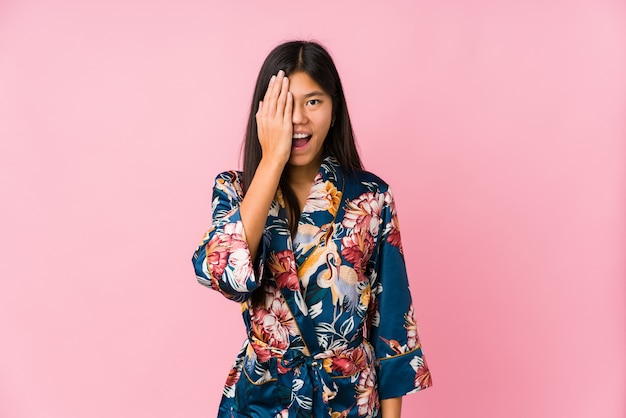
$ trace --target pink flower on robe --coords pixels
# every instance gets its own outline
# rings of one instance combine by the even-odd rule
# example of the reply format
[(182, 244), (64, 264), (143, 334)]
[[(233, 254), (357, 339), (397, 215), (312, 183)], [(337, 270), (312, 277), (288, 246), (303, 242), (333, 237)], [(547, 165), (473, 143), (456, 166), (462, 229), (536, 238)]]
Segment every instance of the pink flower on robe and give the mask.
[(398, 248), (401, 254), (403, 253), (401, 242), (399, 223), (394, 199), (390, 191), (385, 194), (385, 203), (388, 204), (391, 212), (391, 218), (390, 222), (386, 226), (386, 231), (388, 231), (387, 242), (392, 245)]
[(324, 367), (328, 372), (333, 371), (341, 373), (344, 376), (351, 376), (364, 369), (367, 365), (367, 357), (365, 352), (362, 347), (358, 347), (347, 349), (344, 346), (334, 351), (332, 355), (324, 360)]
[(432, 380), (430, 372), (428, 368), (425, 363), (417, 369), (414, 383), (416, 387), (423, 389), (432, 386)]
[(207, 268), (211, 274), (214, 285), (216, 281), (221, 280), (227, 265), (231, 267), (233, 271), (237, 287), (245, 289), (245, 285), (253, 271), (247, 244), (240, 232), (243, 227), (240, 221), (224, 225), (223, 233), (216, 233), (206, 246), (206, 260)]
[(250, 312), (252, 321), (251, 327), (253, 336), (252, 345), (257, 355), (259, 361), (263, 362), (283, 351), (289, 347), (290, 341), (290, 336), (295, 336), (298, 332), (297, 326), (293, 317), (286, 303), (278, 291), (268, 290), (267, 304), (265, 308), (250, 308)]
[(357, 396), (358, 416), (371, 416), (373, 411), (378, 411), (379, 407), (378, 393), (375, 382), (375, 373), (373, 368), (366, 368), (361, 372), (356, 390)]
[(211, 240), (207, 243), (205, 248), (206, 252), (206, 261), (207, 267), (213, 277), (221, 277), (226, 266), (228, 257), (228, 247), (223, 245), (223, 239), (219, 234), (215, 234)]
[(344, 258), (353, 265), (358, 277), (358, 280), (361, 282), (367, 279), (365, 276), (365, 271), (367, 263), (372, 254), (374, 246), (374, 239), (368, 231), (361, 231), (359, 232), (354, 232), (343, 237), (342, 240), (342, 248), (341, 253)]
[(387, 237), (387, 242), (395, 247), (399, 248), (401, 254), (403, 253), (402, 249), (400, 232), (398, 224), (398, 219), (396, 214), (393, 214), (389, 225), (388, 223), (389, 233)]
[(382, 205), (373, 192), (368, 192), (363, 194), (356, 199), (348, 202), (346, 210), (342, 224), (347, 228), (353, 228), (355, 232), (368, 231), (374, 237), (378, 236), (380, 221), (380, 217), (382, 210)]
[(414, 309), (412, 305), (409, 310), (404, 316), (405, 320), (404, 328), (407, 330), (407, 349), (412, 350), (420, 346), (419, 337), (417, 331), (417, 327), (414, 315)]
[(267, 265), (274, 276), (277, 285), (281, 288), (287, 288), (293, 291), (298, 291), (300, 288), (299, 278), (297, 274), (293, 252), (289, 250), (285, 250), (275, 253), (271, 253)]

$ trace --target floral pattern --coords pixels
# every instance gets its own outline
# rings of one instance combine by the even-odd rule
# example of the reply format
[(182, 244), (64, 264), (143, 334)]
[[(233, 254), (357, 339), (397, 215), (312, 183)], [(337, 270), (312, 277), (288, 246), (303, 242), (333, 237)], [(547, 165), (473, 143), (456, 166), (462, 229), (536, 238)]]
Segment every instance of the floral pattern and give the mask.
[(322, 163), (303, 210), (296, 234), (292, 240), (280, 189), (270, 208), (257, 260), (251, 260), (239, 212), (239, 205), (243, 197), (240, 172), (224, 172), (217, 176), (213, 193), (212, 224), (192, 258), (199, 283), (218, 291), (229, 299), (240, 302), (248, 336), (227, 378), (218, 417), (277, 417), (380, 417), (380, 400), (404, 395), (431, 386), (432, 382), (419, 339), (404, 261), (396, 210), (391, 189), (384, 181), (368, 172), (345, 176), (333, 157), (327, 156)]

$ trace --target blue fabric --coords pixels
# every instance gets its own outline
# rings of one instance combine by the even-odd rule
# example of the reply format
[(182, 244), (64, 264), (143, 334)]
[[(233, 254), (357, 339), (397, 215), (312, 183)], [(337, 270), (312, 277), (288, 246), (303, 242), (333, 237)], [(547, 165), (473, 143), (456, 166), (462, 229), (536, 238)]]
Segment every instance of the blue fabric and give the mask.
[[(252, 260), (244, 237), (239, 208), (243, 196), (240, 172), (225, 172), (217, 176), (213, 193), (212, 224), (192, 258), (199, 282), (240, 303), (248, 337), (227, 379), (219, 412), (219, 417), (321, 417), (336, 414), (347, 417), (375, 417), (379, 415), (380, 400), (418, 391), (431, 385), (430, 373), (422, 353), (409, 288), (393, 194), (385, 182), (367, 171), (345, 176), (332, 156), (324, 159), (311, 189), (293, 240), (288, 226), (285, 206), (279, 189), (270, 208), (256, 265)], [(251, 304), (249, 298), (254, 291), (261, 303)]]

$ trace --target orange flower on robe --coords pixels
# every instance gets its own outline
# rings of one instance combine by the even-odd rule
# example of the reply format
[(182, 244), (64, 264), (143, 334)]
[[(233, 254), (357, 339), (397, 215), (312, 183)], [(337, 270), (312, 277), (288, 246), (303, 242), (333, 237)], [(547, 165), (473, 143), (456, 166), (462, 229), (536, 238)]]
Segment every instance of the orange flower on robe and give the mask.
[(334, 215), (335, 215), (341, 199), (341, 194), (333, 183), (329, 181), (324, 181), (320, 175), (318, 174), (310, 190), (304, 209), (306, 211), (326, 211)]
[(240, 370), (236, 368), (232, 368), (228, 375), (226, 382), (226, 386), (232, 386), (236, 384), (239, 379), (241, 375), (241, 371)]

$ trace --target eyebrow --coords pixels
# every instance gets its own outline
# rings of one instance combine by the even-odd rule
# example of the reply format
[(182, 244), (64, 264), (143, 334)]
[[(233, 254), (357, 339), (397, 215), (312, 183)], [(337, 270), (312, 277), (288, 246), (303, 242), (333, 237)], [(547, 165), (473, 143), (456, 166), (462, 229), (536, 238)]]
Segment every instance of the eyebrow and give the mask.
[(309, 98), (315, 96), (324, 96), (325, 94), (325, 93), (318, 91), (314, 91), (309, 93), (308, 93), (304, 95), (303, 94), (303, 98)]

